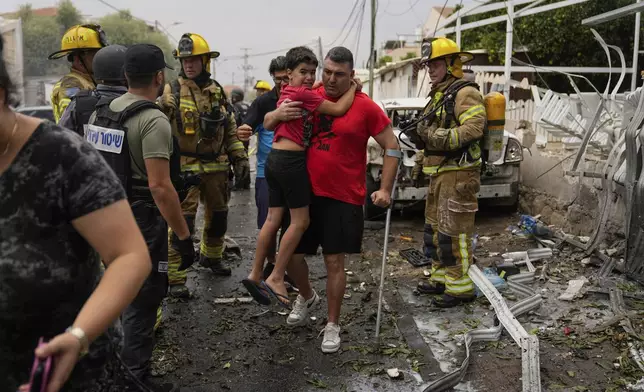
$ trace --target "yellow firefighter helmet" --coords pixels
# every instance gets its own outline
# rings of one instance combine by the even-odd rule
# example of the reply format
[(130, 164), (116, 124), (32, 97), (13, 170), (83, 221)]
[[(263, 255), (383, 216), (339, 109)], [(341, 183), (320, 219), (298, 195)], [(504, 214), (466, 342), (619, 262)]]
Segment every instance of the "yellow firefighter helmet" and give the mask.
[(48, 56), (49, 60), (62, 58), (70, 53), (88, 51), (97, 51), (102, 48), (108, 46), (108, 43), (104, 32), (99, 25), (94, 24), (74, 25), (66, 31), (61, 40), (61, 49), (53, 53)]
[(463, 72), (462, 68), (464, 64), (472, 60), (474, 56), (470, 53), (461, 51), (455, 41), (442, 37), (435, 39), (431, 39), (427, 38), (423, 39), (421, 46), (421, 64), (427, 65), (429, 63), (437, 59), (445, 59), (447, 66), (448, 73), (458, 78), (463, 78)]
[(173, 52), (174, 57), (179, 59), (189, 57), (202, 55), (207, 57), (209, 59), (219, 57), (220, 53), (217, 51), (211, 51), (207, 42), (202, 36), (194, 33), (185, 33), (179, 41), (178, 46)]
[(263, 80), (260, 80), (255, 84), (254, 89), (258, 89), (270, 91), (272, 88), (269, 83)]
[(210, 73), (210, 60), (219, 57), (220, 53), (217, 51), (211, 51), (207, 42), (201, 35), (193, 33), (184, 33), (179, 41), (177, 49), (173, 50), (173, 56), (179, 60), (184, 58), (196, 56), (201, 56), (204, 67), (206, 72)]

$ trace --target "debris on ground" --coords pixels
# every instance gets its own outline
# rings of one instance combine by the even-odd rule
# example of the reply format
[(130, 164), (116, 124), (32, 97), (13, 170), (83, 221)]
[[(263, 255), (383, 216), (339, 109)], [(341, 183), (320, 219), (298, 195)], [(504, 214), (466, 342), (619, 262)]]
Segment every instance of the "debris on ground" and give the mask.
[[(346, 259), (347, 286), (340, 321), (342, 342), (340, 352), (324, 355), (319, 348), (327, 321), (326, 272), (320, 255), (308, 258), (313, 286), (323, 301), (309, 313), (309, 324), (299, 327), (288, 327), (285, 321), (289, 311), (276, 307), (261, 307), (252, 301), (238, 282), (248, 273), (248, 265), (237, 259), (228, 262), (234, 270), (232, 279), (214, 277), (206, 270), (194, 268), (189, 271), (189, 285), (196, 297), (185, 301), (166, 301), (162, 326), (157, 335), (159, 344), (154, 354), (152, 367), (154, 375), (166, 382), (197, 390), (331, 390), (335, 391), (394, 390), (404, 392), (421, 391), (442, 377), (465, 366), (464, 381), (453, 390), (515, 392), (522, 389), (522, 356), (518, 345), (502, 328), (489, 301), (483, 296), (464, 306), (442, 311), (431, 306), (432, 296), (412, 294), (418, 283), (432, 273), (422, 250), (424, 220), (392, 220), (384, 294), (385, 303), (379, 343), (374, 340), (383, 240), (383, 231), (366, 230), (362, 255)], [(634, 389), (644, 378), (638, 357), (642, 355), (642, 343), (636, 336), (643, 336), (644, 292), (642, 287), (619, 274), (604, 271), (605, 261), (595, 254), (587, 254), (561, 240), (562, 233), (550, 225), (546, 236), (530, 234), (513, 235), (504, 228), (522, 221), (516, 214), (503, 217), (477, 217), (478, 237), (474, 253), (477, 267), (482, 271), (488, 268), (498, 285), (508, 287), (500, 293), (510, 309), (521, 306), (526, 289), (541, 305), (513, 313), (528, 335), (539, 339), (540, 374), (543, 390), (575, 391), (583, 389), (616, 392)], [(572, 301), (559, 300), (570, 280), (584, 280), (581, 296)], [(230, 213), (229, 227), (241, 227), (239, 223), (248, 218), (250, 196), (236, 207), (240, 213)], [(253, 253), (255, 229), (234, 236), (245, 255)], [(614, 240), (600, 247), (605, 258), (621, 258), (625, 252)], [(612, 305), (615, 289), (622, 293), (619, 310), (616, 314)], [(593, 261), (584, 265), (581, 261), (588, 258)], [(532, 281), (522, 280), (530, 273)]]
[(584, 277), (580, 279), (570, 280), (568, 283), (568, 287), (564, 293), (558, 297), (559, 300), (568, 301), (572, 301), (576, 298), (580, 296), (583, 288), (584, 284), (588, 283), (588, 279)]

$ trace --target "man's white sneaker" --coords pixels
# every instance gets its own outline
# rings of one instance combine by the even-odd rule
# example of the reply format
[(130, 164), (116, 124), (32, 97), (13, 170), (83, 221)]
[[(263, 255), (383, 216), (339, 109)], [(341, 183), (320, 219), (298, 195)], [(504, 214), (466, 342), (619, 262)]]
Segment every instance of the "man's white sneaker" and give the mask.
[(313, 307), (319, 303), (320, 299), (316, 292), (313, 290), (313, 295), (308, 301), (299, 293), (293, 305), (292, 311), (290, 313), (287, 319), (287, 324), (290, 326), (298, 326), (303, 325), (307, 323), (309, 319), (308, 313)]
[(340, 329), (339, 325), (332, 323), (328, 323), (324, 330), (324, 337), (322, 342), (321, 347), (323, 353), (334, 353), (338, 351), (340, 347), (341, 342), (340, 333)]

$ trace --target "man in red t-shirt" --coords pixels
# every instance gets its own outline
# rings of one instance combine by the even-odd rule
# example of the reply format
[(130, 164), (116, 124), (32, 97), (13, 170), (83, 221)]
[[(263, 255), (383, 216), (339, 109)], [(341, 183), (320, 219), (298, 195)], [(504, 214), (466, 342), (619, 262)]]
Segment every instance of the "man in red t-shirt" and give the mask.
[[(315, 132), (307, 153), (307, 166), (314, 196), (310, 206), (310, 224), (288, 266), (288, 273), (298, 286), (299, 294), (286, 321), (290, 325), (304, 325), (308, 320), (309, 310), (320, 301), (308, 279), (308, 267), (304, 259), (304, 254), (315, 255), (320, 245), (322, 248), (328, 277), (326, 289), (328, 304), (328, 320), (321, 348), (324, 353), (337, 352), (340, 346), (340, 335), (339, 318), (346, 282), (344, 268), (345, 254), (361, 253), (363, 229), (363, 204), (366, 198), (366, 159), (367, 143), (370, 137), (374, 137), (384, 150), (400, 150), (389, 119), (379, 106), (364, 93), (358, 92), (350, 109), (345, 115), (337, 117), (316, 114)], [(323, 88), (315, 90), (326, 99), (335, 101), (349, 89), (354, 76), (352, 52), (343, 47), (337, 47), (330, 50), (324, 61)], [(391, 193), (398, 163), (398, 159), (385, 155), (380, 189), (369, 196), (377, 206), (386, 207), (391, 201)], [(282, 114), (279, 108), (266, 116), (285, 120), (290, 119), (285, 108)]]

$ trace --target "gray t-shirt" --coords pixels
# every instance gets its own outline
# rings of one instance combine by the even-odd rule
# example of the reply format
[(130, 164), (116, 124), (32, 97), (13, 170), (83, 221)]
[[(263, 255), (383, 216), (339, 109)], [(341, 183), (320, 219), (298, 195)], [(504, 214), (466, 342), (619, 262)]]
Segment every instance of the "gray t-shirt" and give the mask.
[[(153, 158), (170, 159), (173, 147), (171, 126), (166, 116), (161, 110), (151, 109), (146, 109), (125, 121), (124, 125), (127, 129), (127, 139), (130, 152), (132, 177), (136, 179), (147, 180), (147, 174), (144, 160)], [(121, 112), (133, 103), (147, 99), (129, 92), (113, 100), (110, 104), (110, 110), (117, 112)], [(93, 124), (95, 120), (95, 114), (93, 114), (88, 123)]]

